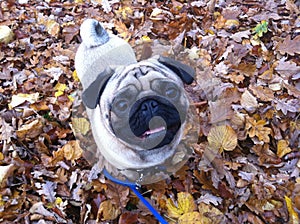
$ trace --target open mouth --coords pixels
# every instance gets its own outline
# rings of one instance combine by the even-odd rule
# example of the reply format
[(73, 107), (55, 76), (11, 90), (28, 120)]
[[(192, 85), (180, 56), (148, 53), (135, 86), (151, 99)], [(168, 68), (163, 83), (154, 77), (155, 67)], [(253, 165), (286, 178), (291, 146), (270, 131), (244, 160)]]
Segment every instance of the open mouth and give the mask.
[(149, 130), (151, 129), (146, 130), (140, 137), (141, 139), (145, 139), (149, 137), (154, 134), (160, 134), (160, 132), (162, 132), (166, 130), (167, 129), (163, 126), (161, 127), (156, 128)]

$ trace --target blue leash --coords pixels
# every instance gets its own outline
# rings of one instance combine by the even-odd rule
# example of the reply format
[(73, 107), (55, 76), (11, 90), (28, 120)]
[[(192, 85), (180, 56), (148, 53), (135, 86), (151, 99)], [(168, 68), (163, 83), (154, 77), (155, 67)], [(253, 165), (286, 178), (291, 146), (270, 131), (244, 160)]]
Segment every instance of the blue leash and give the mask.
[(155, 209), (142, 195), (137, 189), (138, 187), (138, 185), (132, 182), (128, 181), (122, 181), (110, 175), (108, 171), (105, 169), (103, 169), (103, 174), (110, 180), (116, 183), (130, 188), (135, 194), (143, 203), (151, 212), (161, 224), (168, 224), (168, 223)]

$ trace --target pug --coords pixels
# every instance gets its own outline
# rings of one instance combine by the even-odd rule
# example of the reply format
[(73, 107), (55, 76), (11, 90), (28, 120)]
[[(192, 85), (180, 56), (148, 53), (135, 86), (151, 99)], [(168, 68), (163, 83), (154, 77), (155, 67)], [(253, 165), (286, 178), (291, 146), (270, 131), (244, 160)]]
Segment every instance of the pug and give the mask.
[[(161, 56), (155, 56), (144, 61), (137, 62), (133, 49), (127, 42), (113, 34), (109, 34), (97, 20), (87, 19), (82, 24), (80, 30), (82, 41), (77, 51), (75, 59), (75, 68), (83, 87), (82, 100), (85, 105), (90, 122), (93, 135), (99, 151), (108, 163), (120, 171), (135, 171), (140, 173), (144, 170), (160, 172), (161, 166), (168, 170), (169, 168), (186, 161), (188, 152), (182, 149), (178, 150), (178, 146), (184, 144), (183, 139), (192, 139), (186, 137), (188, 132), (193, 129), (189, 123), (193, 122), (189, 99), (184, 89), (184, 84), (192, 84), (194, 75), (194, 69), (173, 59)], [(133, 176), (127, 172), (122, 172), (126, 176)]]

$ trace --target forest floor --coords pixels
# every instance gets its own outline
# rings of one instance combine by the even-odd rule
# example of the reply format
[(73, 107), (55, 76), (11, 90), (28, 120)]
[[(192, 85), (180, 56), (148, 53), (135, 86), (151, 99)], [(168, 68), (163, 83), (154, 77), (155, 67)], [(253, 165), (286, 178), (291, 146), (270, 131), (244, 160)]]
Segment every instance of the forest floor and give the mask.
[[(256, 223), (299, 223), (300, 207), (300, 153), (299, 149), (300, 123), (300, 1), (286, 0), (255, 1), (251, 0), (156, 1), (138, 0), (133, 1), (121, 0), (68, 1), (50, 0), (8, 0), (0, 2), (0, 193), (0, 223), (157, 223), (156, 219), (129, 189), (109, 181), (100, 174), (96, 178), (91, 166), (83, 156), (84, 151), (72, 132), (76, 127), (84, 138), (87, 125), (86, 120), (75, 121), (72, 117), (72, 107), (77, 101), (75, 94), (80, 85), (74, 67), (74, 57), (80, 43), (79, 28), (85, 18), (95, 18), (113, 32), (129, 42), (134, 49), (139, 60), (158, 54), (173, 57), (196, 68), (195, 84), (186, 88), (199, 115), (199, 142), (193, 145), (194, 154), (179, 171), (165, 180), (140, 187), (143, 195), (169, 223)], [(213, 161), (207, 162), (205, 151), (215, 154)]]

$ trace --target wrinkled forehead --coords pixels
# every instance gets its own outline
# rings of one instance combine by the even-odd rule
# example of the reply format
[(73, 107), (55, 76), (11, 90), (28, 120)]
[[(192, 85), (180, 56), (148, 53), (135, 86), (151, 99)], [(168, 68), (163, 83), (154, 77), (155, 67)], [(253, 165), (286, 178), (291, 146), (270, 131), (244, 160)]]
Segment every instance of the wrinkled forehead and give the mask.
[(131, 84), (134, 84), (138, 90), (147, 90), (151, 89), (151, 85), (153, 80), (167, 80), (171, 82), (173, 81), (176, 83), (180, 83), (180, 80), (173, 74), (169, 74), (174, 72), (167, 70), (169, 69), (162, 67), (157, 67), (149, 63), (139, 63), (141, 64), (136, 64), (128, 66), (121, 71), (117, 70), (115, 75), (114, 76), (110, 81), (113, 86), (117, 86), (118, 87), (117, 91)]

